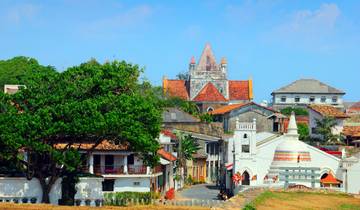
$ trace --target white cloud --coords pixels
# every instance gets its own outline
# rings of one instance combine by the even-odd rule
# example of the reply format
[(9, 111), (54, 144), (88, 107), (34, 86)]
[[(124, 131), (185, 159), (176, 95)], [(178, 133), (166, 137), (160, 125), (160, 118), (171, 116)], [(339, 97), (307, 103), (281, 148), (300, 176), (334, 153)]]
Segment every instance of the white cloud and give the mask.
[(6, 19), (8, 22), (15, 23), (20, 23), (24, 21), (33, 19), (38, 13), (40, 9), (40, 6), (32, 4), (20, 4), (10, 8), (9, 9), (6, 14)]
[(290, 19), (290, 21), (286, 22), (278, 28), (281, 30), (288, 33), (305, 33), (303, 34), (311, 33), (309, 34), (317, 33), (328, 32), (334, 29), (337, 21), (341, 14), (340, 10), (336, 4), (322, 4), (319, 9), (314, 11), (308, 10), (303, 10), (295, 12)]
[(283, 45), (287, 45), (291, 47), (296, 47), (309, 50), (313, 50), (326, 52), (330, 52), (336, 48), (336, 43), (333, 42), (337, 35), (338, 31), (337, 25), (341, 16), (341, 11), (336, 4), (330, 3), (332, 4), (322, 4), (318, 9), (312, 10), (298, 10), (288, 16), (287, 20), (275, 26), (267, 33), (263, 34), (263, 39), (272, 42), (278, 42)]
[(140, 6), (133, 7), (126, 11), (121, 11), (117, 14), (112, 16), (97, 20), (91, 23), (90, 24), (88, 28), (91, 30), (97, 30), (106, 28), (109, 29), (117, 29), (123, 27), (136, 27), (140, 24), (141, 24), (149, 18), (153, 13), (153, 8), (148, 5), (138, 5)]

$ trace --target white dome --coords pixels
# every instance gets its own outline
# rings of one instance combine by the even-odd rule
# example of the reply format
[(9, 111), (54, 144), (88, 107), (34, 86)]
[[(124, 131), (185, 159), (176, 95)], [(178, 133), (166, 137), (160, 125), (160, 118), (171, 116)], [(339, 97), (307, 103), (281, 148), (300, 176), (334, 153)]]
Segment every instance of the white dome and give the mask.
[(297, 131), (297, 127), (294, 113), (292, 113), (289, 124), (288, 129), (288, 133), (283, 136), (284, 140), (276, 147), (272, 163), (270, 167), (269, 174), (269, 178), (278, 177), (281, 167), (308, 167), (311, 161), (310, 153), (305, 143), (299, 141), (299, 136)]

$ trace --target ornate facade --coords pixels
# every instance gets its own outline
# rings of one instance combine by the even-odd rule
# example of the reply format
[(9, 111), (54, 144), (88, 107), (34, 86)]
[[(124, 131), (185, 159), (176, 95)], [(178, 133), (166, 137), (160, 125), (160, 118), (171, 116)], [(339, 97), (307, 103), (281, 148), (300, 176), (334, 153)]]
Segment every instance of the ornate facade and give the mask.
[(172, 80), (165, 78), (163, 80), (163, 87), (164, 91), (168, 96), (179, 97), (183, 99), (196, 102), (202, 112), (211, 111), (221, 106), (234, 103), (250, 102), (253, 98), (252, 85), (252, 80), (228, 80), (227, 75), (227, 62), (225, 58), (222, 58), (220, 64), (217, 63), (214, 55), (209, 44), (207, 44), (204, 49), (198, 63), (196, 63), (195, 58), (192, 56), (189, 66), (188, 78), (185, 80)]

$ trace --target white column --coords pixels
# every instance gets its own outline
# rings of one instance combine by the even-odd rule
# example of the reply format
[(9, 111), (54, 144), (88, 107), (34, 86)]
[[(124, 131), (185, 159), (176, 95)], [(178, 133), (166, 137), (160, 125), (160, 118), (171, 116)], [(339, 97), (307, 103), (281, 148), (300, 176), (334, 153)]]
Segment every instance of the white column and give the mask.
[(207, 160), (207, 175), (206, 179), (207, 177), (207, 182), (210, 182), (211, 181), (211, 177), (210, 162), (210, 157), (208, 162)]
[(89, 173), (93, 174), (94, 172), (94, 162), (93, 155), (92, 152), (89, 156)]
[(150, 173), (150, 167), (148, 165), (146, 168), (146, 174), (149, 175)]
[(128, 156), (126, 154), (124, 157), (124, 173), (127, 174), (128, 174), (128, 159), (127, 161)]

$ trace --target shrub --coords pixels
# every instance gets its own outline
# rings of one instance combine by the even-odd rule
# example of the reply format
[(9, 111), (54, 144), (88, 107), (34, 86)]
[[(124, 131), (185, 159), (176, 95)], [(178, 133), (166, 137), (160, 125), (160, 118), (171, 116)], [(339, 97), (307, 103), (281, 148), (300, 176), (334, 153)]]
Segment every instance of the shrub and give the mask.
[(285, 115), (290, 116), (292, 111), (294, 111), (295, 115), (298, 116), (308, 116), (308, 113), (307, 109), (303, 108), (291, 107), (287, 107), (283, 109), (280, 112)]
[(300, 136), (299, 137), (300, 140), (304, 141), (308, 140), (309, 136), (309, 128), (307, 124), (303, 123), (299, 123), (297, 124), (298, 128), (298, 132)]
[(168, 190), (165, 195), (165, 199), (170, 200), (174, 199), (175, 197), (175, 192), (174, 188), (172, 188)]
[(242, 209), (245, 210), (256, 210), (256, 208), (250, 204), (246, 204), (244, 208)]
[(118, 192), (114, 193), (106, 193), (104, 196), (104, 205), (121, 206), (126, 206), (130, 200), (136, 201), (143, 201), (145, 205), (146, 204), (150, 204), (151, 203), (151, 199), (157, 199), (161, 196), (160, 195), (159, 193), (149, 192)]

